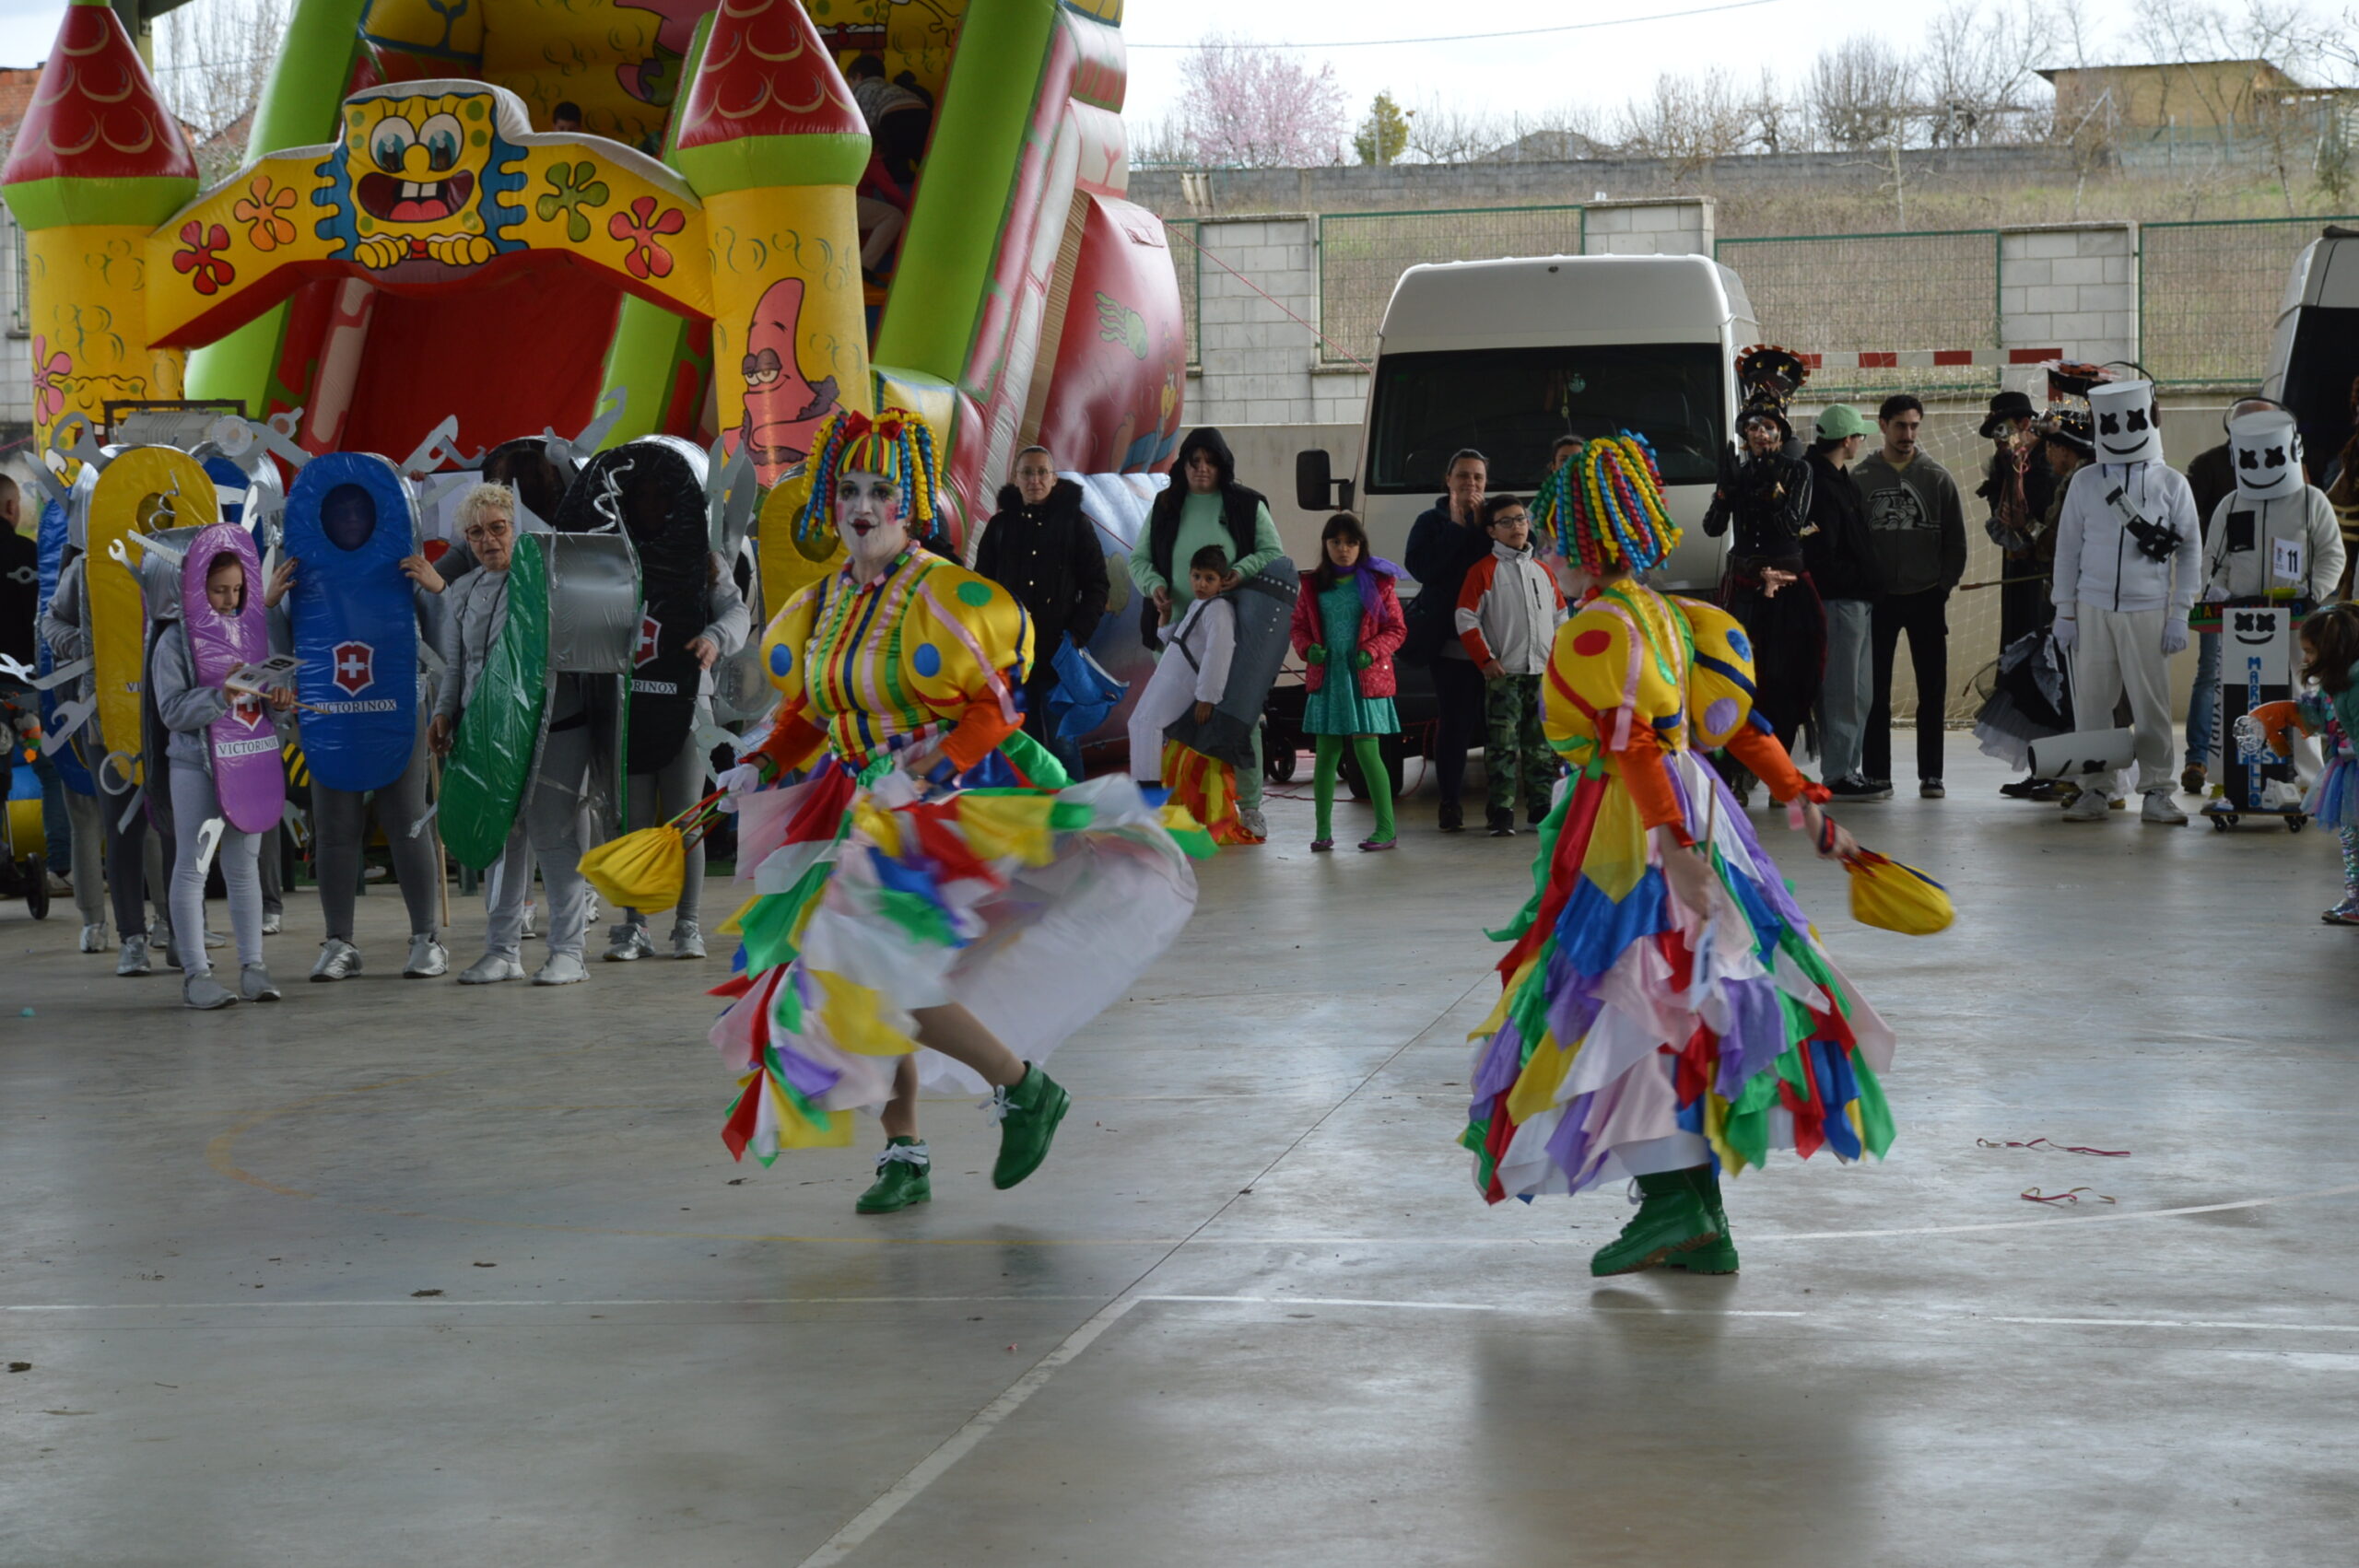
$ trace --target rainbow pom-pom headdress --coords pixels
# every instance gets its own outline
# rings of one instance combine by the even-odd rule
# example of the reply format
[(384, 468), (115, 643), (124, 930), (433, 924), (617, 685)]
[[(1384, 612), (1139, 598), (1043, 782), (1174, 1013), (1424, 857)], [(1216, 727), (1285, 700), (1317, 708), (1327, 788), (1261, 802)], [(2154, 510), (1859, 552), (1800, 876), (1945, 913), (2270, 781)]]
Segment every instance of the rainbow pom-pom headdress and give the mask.
[(810, 495), (796, 521), (797, 532), (807, 538), (832, 526), (830, 502), (839, 476), (846, 472), (865, 472), (895, 480), (905, 495), (911, 538), (922, 543), (932, 538), (940, 528), (938, 501), (939, 477), (934, 437), (922, 415), (903, 408), (887, 407), (873, 418), (858, 410), (840, 409), (819, 427), (808, 461), (811, 476)]
[(1678, 544), (1682, 531), (1670, 516), (1661, 493), (1659, 474), (1650, 447), (1642, 436), (1625, 430), (1616, 437), (1592, 439), (1543, 483), (1532, 507), (1536, 527), (1554, 547), (1578, 559), (1592, 574), (1626, 566), (1630, 570), (1646, 570), (1661, 564)]

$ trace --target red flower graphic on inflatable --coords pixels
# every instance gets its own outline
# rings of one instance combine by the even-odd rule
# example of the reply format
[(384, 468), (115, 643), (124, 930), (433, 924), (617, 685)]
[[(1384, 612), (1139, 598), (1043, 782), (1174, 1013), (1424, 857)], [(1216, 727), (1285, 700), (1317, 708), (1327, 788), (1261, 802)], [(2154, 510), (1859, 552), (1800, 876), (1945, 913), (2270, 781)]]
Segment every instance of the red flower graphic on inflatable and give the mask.
[(73, 363), (70, 355), (62, 348), (53, 353), (50, 352), (44, 336), (36, 335), (32, 340), (33, 378), (39, 420), (45, 424), (56, 419), (65, 407), (67, 380), (72, 376)]
[(230, 238), (224, 227), (217, 223), (206, 232), (199, 220), (192, 219), (181, 228), (180, 237), (188, 248), (173, 253), (174, 269), (192, 275), (193, 285), (200, 294), (209, 296), (234, 281), (236, 274), (230, 263), (217, 253), (228, 246)]
[(275, 187), (268, 175), (258, 175), (249, 185), (250, 199), (242, 198), (233, 205), (232, 216), (247, 227), (247, 239), (257, 250), (265, 252), (294, 241), (297, 230), (293, 219), (286, 215), (298, 200), (296, 191), (290, 187)]
[(657, 237), (680, 233), (686, 225), (685, 211), (672, 207), (656, 216), (657, 198), (643, 195), (632, 201), (629, 212), (611, 215), (608, 227), (610, 236), (630, 247), (625, 264), (634, 277), (643, 280), (664, 277), (674, 269), (674, 259)]

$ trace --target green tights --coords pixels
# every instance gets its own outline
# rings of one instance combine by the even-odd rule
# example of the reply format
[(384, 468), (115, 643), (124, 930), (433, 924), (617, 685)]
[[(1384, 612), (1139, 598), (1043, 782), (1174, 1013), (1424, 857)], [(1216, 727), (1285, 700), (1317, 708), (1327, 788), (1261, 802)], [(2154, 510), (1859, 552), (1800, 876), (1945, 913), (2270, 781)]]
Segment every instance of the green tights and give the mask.
[[(1372, 735), (1358, 735), (1348, 738), (1375, 809), (1376, 820), (1373, 839), (1380, 842), (1392, 840), (1396, 833), (1391, 786), (1378, 738)], [(1340, 758), (1347, 737), (1320, 733), (1314, 737), (1314, 800), (1317, 838), (1332, 838), (1332, 812)]]

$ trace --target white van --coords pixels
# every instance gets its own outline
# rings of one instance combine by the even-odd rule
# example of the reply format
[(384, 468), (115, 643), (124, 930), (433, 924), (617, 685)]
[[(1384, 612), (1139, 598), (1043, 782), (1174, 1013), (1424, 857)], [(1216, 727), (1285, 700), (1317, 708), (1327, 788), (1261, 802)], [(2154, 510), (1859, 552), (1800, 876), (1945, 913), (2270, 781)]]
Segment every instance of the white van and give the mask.
[(2295, 259), (2276, 325), (2263, 392), (2294, 412), (2303, 440), (2313, 483), (2321, 482), (2325, 468), (2349, 439), (2352, 432), (2351, 388), (2359, 375), (2359, 229), (2328, 226)]
[(1668, 505), (1686, 537), (1655, 580), (1661, 586), (1708, 591), (1719, 582), (1724, 542), (1703, 536), (1701, 524), (1736, 411), (1735, 355), (1758, 338), (1751, 306), (1737, 275), (1705, 256), (1533, 257), (1412, 266), (1399, 279), (1382, 322), (1356, 474), (1338, 482), (1324, 451), (1297, 454), (1297, 503), (1313, 512), (1342, 505), (1361, 514), (1377, 553), (1398, 560), (1414, 519), (1441, 497), (1445, 466), (1453, 451), (1473, 447), (1489, 459), (1489, 491), (1531, 496), (1542, 480), (1552, 443), (1566, 433), (1590, 439), (1634, 429), (1653, 445)]

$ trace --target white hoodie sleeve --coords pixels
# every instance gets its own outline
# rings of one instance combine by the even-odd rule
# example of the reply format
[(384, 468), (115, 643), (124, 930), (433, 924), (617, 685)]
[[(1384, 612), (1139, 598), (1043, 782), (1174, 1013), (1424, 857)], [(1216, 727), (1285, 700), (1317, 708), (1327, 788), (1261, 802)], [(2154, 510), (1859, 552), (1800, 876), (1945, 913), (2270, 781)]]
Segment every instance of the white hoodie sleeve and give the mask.
[(2172, 586), (2167, 603), (2173, 620), (2183, 622), (2189, 613), (2202, 581), (2201, 542), (2200, 520), (2189, 486), (2176, 471), (2164, 469), (2172, 477), (2165, 483), (2166, 508), (2163, 521), (2177, 530), (2178, 538), (2173, 556)]
[(2216, 504), (2203, 546), (2203, 589), (2199, 597), (2208, 602), (2223, 600), (2228, 594), (2227, 545), (2227, 518), (2236, 502), (2236, 494), (2233, 490)]
[(1217, 704), (1226, 693), (1236, 644), (1235, 607), (1225, 598), (1207, 602), (1200, 617), (1201, 634), (1194, 643), (1198, 657), (1194, 700)]
[(2089, 508), (2102, 503), (2097, 492), (2103, 476), (2093, 462), (2077, 471), (2068, 483), (2065, 497), (2060, 510), (2053, 565), (2051, 599), (2061, 615), (2076, 617), (2083, 550)]
[(2307, 597), (2322, 604), (2332, 602), (2346, 562), (2346, 552), (2337, 515), (2325, 493), (2314, 486), (2306, 488), (2307, 550)]

